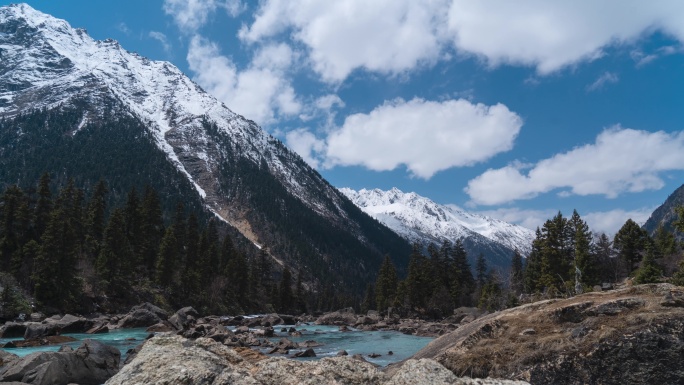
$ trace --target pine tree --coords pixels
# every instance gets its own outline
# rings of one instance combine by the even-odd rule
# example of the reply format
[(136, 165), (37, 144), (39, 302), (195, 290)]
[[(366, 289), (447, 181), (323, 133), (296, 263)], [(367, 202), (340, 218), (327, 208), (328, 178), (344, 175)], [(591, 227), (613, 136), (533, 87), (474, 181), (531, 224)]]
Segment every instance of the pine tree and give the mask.
[(293, 301), (294, 299), (291, 286), (292, 284), (292, 276), (290, 270), (286, 267), (283, 272), (282, 275), (278, 290), (279, 292), (279, 312), (288, 312), (292, 310), (293, 306)]
[(390, 255), (386, 255), (380, 268), (376, 282), (375, 290), (376, 296), (376, 304), (379, 311), (386, 311), (387, 308), (393, 305), (397, 292), (397, 281), (396, 269), (389, 256)]
[(654, 241), (659, 253), (664, 256), (677, 254), (678, 250), (677, 242), (673, 233), (666, 230), (661, 224), (656, 230), (653, 237)]
[(35, 235), (35, 240), (39, 240), (45, 230), (53, 206), (52, 199), (52, 195), (50, 187), (51, 180), (49, 173), (43, 173), (39, 181), (38, 188), (38, 197), (34, 211), (35, 221), (34, 219)]
[(125, 215), (122, 209), (117, 208), (113, 211), (110, 219), (104, 231), (102, 243), (96, 263), (96, 270), (105, 289), (109, 292), (119, 296), (126, 294), (129, 290), (132, 272), (135, 261), (133, 258), (132, 249), (127, 236), (126, 231)]
[(522, 256), (516, 248), (513, 256), (511, 261), (510, 282), (510, 289), (513, 295), (517, 296), (522, 293), (524, 285), (523, 266)]
[(532, 243), (532, 249), (530, 255), (528, 256), (524, 271), (524, 284), (525, 292), (532, 293), (544, 290), (541, 285), (542, 263), (542, 249), (544, 241), (543, 235), (539, 227), (536, 230), (536, 236)]
[(375, 297), (374, 286), (369, 283), (365, 290), (363, 301), (361, 305), (361, 312), (366, 315), (369, 310), (376, 310), (375, 301)]
[(173, 276), (176, 266), (178, 250), (178, 245), (175, 234), (176, 232), (174, 226), (170, 226), (166, 231), (159, 247), (159, 251), (156, 264), (156, 272), (155, 281), (160, 285), (166, 288), (170, 287), (173, 282)]
[(155, 276), (156, 263), (160, 245), (165, 232), (159, 198), (156, 192), (148, 185), (145, 188), (141, 211), (141, 218), (140, 253), (144, 265), (150, 275)]
[(144, 265), (144, 260), (141, 253), (142, 235), (142, 213), (141, 204), (135, 186), (128, 193), (124, 210), (125, 216), (125, 229), (128, 241), (131, 247), (131, 251), (134, 256), (135, 265)]
[(87, 209), (86, 244), (87, 252), (93, 260), (99, 255), (105, 225), (106, 203), (106, 198), (108, 191), (106, 184), (102, 179), (95, 185), (94, 190)]
[(408, 303), (411, 308), (419, 307), (423, 307), (426, 305), (429, 295), (431, 294), (428, 281), (427, 282), (429, 272), (427, 272), (428, 266), (426, 257), (421, 253), (418, 245), (414, 243), (412, 252), (409, 261), (408, 273), (405, 282), (408, 298)]
[(462, 240), (458, 239), (453, 246), (452, 251), (452, 258), (453, 262), (451, 270), (452, 279), (451, 292), (451, 296), (455, 306), (469, 306), (471, 301), (470, 298), (475, 289), (475, 281), (467, 257), (467, 253), (463, 245)]
[(486, 261), (484, 257), (484, 254), (480, 253), (476, 260), (476, 280), (479, 291), (482, 289), (486, 282), (488, 269)]
[(656, 264), (656, 248), (652, 242), (646, 242), (644, 257), (640, 267), (636, 270), (635, 274), (634, 283), (638, 284), (655, 283), (660, 282), (663, 274), (662, 269)]
[(620, 271), (623, 270), (620, 263), (621, 259), (615, 256), (615, 252), (612, 246), (613, 244), (609, 237), (605, 233), (601, 233), (597, 238), (595, 245), (594, 253), (596, 254), (598, 262), (600, 266), (600, 276), (602, 282), (618, 282)]
[(648, 235), (638, 224), (629, 218), (616, 234), (613, 241), (613, 245), (617, 252), (619, 257), (624, 261), (626, 270), (626, 275), (630, 274), (638, 267), (638, 263), (641, 261), (642, 255), (645, 249)]
[(581, 285), (590, 287), (599, 283), (599, 279), (598, 264), (595, 256), (592, 252), (592, 235), (586, 222), (582, 220), (575, 209), (569, 222), (571, 229), (574, 229), (574, 235), (572, 238), (574, 261), (574, 267), (581, 273)]

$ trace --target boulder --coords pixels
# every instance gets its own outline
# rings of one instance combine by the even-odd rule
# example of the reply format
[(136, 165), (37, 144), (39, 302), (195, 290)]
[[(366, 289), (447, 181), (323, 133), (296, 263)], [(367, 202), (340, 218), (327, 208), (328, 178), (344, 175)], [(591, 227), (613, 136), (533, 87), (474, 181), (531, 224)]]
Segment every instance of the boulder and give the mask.
[(162, 309), (149, 303), (142, 303), (144, 304), (134, 306), (122, 319), (118, 321), (117, 327), (121, 328), (125, 328), (148, 327), (159, 323), (167, 319), (168, 317), (167, 313)]
[(50, 323), (28, 323), (24, 335), (24, 339), (28, 340), (35, 339), (44, 338), (42, 337), (57, 335), (61, 329), (61, 325), (52, 322)]
[(0, 328), (0, 338), (14, 338), (23, 337), (26, 331), (27, 326), (23, 323), (7, 322)]
[(84, 340), (81, 346), (72, 352), (39, 352), (30, 354), (9, 364), (4, 372), (0, 377), (0, 381), (19, 381), (37, 385), (67, 384), (71, 383), (86, 384), (99, 384), (103, 383), (118, 371), (120, 356), (118, 349), (103, 344), (93, 340)]
[(69, 333), (83, 333), (93, 327), (94, 321), (81, 317), (76, 316), (69, 314), (65, 314), (60, 320), (55, 322), (59, 326), (59, 330), (60, 334)]
[(315, 322), (316, 324), (325, 325), (352, 325), (356, 324), (356, 320), (357, 318), (354, 312), (353, 308), (346, 308), (333, 312), (324, 314), (318, 318)]
[(295, 353), (294, 356), (296, 358), (305, 358), (316, 357), (316, 355), (313, 349), (311, 348), (307, 348), (309, 349)]
[(11, 363), (20, 359), (20, 357), (4, 350), (0, 350), (0, 367), (2, 367), (11, 364)]
[(184, 330), (191, 326), (199, 317), (199, 315), (195, 309), (191, 307), (184, 307), (172, 315), (168, 320), (170, 324), (174, 326), (178, 330)]

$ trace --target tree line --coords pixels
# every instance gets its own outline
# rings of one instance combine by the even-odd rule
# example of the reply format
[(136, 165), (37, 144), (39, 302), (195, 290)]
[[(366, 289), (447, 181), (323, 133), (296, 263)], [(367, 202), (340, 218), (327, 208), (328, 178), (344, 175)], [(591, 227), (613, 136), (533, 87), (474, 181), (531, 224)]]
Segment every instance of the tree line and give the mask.
[[(203, 312), (218, 314), (258, 311), (305, 312), (309, 300), (299, 273), (295, 279), (289, 270), (276, 267), (266, 248), (251, 253), (239, 249), (229, 234), (221, 235), (222, 224), (214, 218), (200, 222), (196, 213), (187, 211), (182, 203), (178, 203), (174, 213), (163, 213), (159, 195), (148, 185), (140, 194), (134, 187), (129, 191), (125, 203), (119, 207), (107, 207), (108, 185), (102, 180), (92, 187), (89, 198), (83, 189), (76, 188), (72, 179), (59, 189), (52, 186), (51, 177), (46, 172), (34, 187), (25, 191), (15, 185), (7, 187), (0, 198), (0, 284), (3, 315), (9, 315), (41, 309), (46, 312), (67, 311), (85, 312), (118, 310), (145, 300), (170, 308), (191, 305)], [(172, 218), (166, 224), (164, 217)]]
[[(461, 240), (445, 241), (439, 249), (433, 244), (428, 246), (425, 253), (420, 245), (414, 244), (406, 277), (400, 281), (390, 255), (386, 256), (379, 270), (375, 284), (368, 285), (360, 307), (362, 311), (377, 310), (384, 312), (390, 308), (399, 314), (437, 318), (447, 316), (460, 306), (476, 306), (491, 311), (516, 306), (523, 301), (543, 297), (549, 298), (573, 295), (592, 290), (601, 290), (598, 286), (604, 283), (616, 283), (630, 277), (635, 284), (667, 281), (684, 286), (684, 261), (681, 257), (682, 245), (678, 242), (674, 232), (659, 227), (652, 236), (629, 218), (612, 239), (604, 233), (594, 233), (576, 211), (568, 218), (559, 213), (537, 229), (530, 254), (525, 260), (517, 250), (512, 256), (509, 270), (504, 272), (489, 268), (483, 255), (478, 255), (474, 267), (470, 266)], [(675, 232), (684, 233), (684, 208), (678, 208), (679, 220), (674, 223)]]

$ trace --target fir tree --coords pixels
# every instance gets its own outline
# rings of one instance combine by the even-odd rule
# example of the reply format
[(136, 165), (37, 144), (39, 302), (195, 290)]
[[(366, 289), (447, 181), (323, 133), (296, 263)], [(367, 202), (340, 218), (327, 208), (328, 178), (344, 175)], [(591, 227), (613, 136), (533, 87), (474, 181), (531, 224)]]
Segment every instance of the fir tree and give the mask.
[(175, 236), (176, 232), (174, 226), (170, 226), (166, 231), (159, 247), (159, 251), (156, 264), (156, 272), (155, 281), (163, 287), (170, 287), (173, 282), (173, 276), (176, 266), (178, 250), (178, 244)]
[(145, 188), (141, 211), (141, 218), (140, 253), (144, 265), (149, 273), (154, 276), (155, 268), (160, 245), (165, 232), (162, 216), (162, 211), (157, 193), (148, 185)]
[(288, 312), (292, 310), (293, 306), (293, 301), (294, 299), (291, 286), (292, 284), (292, 276), (290, 270), (286, 267), (283, 271), (281, 279), (278, 290), (279, 292), (279, 312)]
[(380, 268), (376, 282), (375, 288), (376, 298), (376, 304), (379, 310), (384, 312), (389, 307), (393, 305), (397, 292), (397, 280), (396, 269), (389, 256), (390, 255), (386, 255)]
[(363, 301), (361, 305), (361, 312), (366, 315), (369, 310), (376, 310), (375, 301), (375, 297), (374, 286), (369, 283), (365, 290)]
[(513, 256), (511, 261), (510, 282), (510, 289), (512, 293), (516, 296), (522, 293), (524, 285), (523, 267), (523, 263), (522, 256), (516, 248)]
[(98, 274), (105, 289), (118, 295), (125, 295), (129, 290), (129, 284), (134, 263), (131, 246), (126, 233), (125, 215), (123, 210), (117, 208), (113, 212), (104, 232), (102, 243), (96, 264), (96, 269)]
[(657, 265), (656, 261), (655, 246), (650, 242), (646, 242), (645, 251), (642, 263), (635, 273), (634, 283), (638, 284), (655, 283), (660, 282), (663, 274), (662, 269)]
[(475, 288), (475, 281), (467, 258), (467, 254), (463, 245), (462, 240), (458, 239), (454, 244), (452, 250), (452, 256), (453, 264), (451, 270), (452, 277), (451, 292), (451, 296), (455, 305), (458, 306), (470, 306), (470, 298)]
[(38, 188), (38, 197), (34, 211), (35, 221), (34, 219), (35, 235), (35, 239), (39, 240), (45, 230), (52, 208), (52, 195), (50, 187), (51, 180), (49, 173), (43, 173), (39, 181)]
[(106, 184), (102, 179), (95, 186), (92, 196), (88, 205), (87, 214), (87, 222), (86, 247), (89, 255), (94, 259), (99, 255), (105, 225), (106, 203), (106, 198), (108, 191)]
[(645, 249), (648, 235), (638, 224), (631, 219), (628, 219), (615, 236), (613, 242), (614, 247), (617, 251), (619, 257), (624, 261), (627, 275), (631, 274), (637, 267), (642, 257), (642, 253)]

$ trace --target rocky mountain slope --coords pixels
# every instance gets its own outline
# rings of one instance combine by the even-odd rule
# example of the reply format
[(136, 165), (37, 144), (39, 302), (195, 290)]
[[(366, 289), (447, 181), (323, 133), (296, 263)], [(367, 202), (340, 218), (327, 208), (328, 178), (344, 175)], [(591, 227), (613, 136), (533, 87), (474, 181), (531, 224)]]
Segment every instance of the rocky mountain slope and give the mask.
[(666, 230), (671, 231), (673, 230), (673, 222), (677, 220), (678, 216), (675, 210), (678, 207), (684, 205), (684, 184), (677, 189), (666, 199), (664, 203), (655, 210), (642, 227), (652, 235), (659, 226), (663, 226)]
[[(389, 252), (402, 267), (410, 251), (405, 241), (364, 214), (294, 153), (251, 121), (237, 114), (200, 88), (170, 63), (153, 61), (125, 50), (114, 40), (95, 41), (84, 30), (72, 28), (67, 22), (42, 13), (24, 4), (0, 7), (0, 117), (2, 124), (0, 135), (0, 188), (12, 183), (33, 184), (40, 173), (47, 171), (59, 176), (71, 176), (86, 185), (100, 178), (113, 181), (129, 181), (117, 187), (123, 191), (149, 180), (160, 179), (163, 188), (198, 204), (238, 230), (253, 243), (266, 250), (280, 263), (332, 284), (363, 287), (363, 282), (373, 279), (382, 255)], [(133, 148), (157, 159), (152, 167)]]
[(684, 370), (680, 364), (684, 347), (684, 288), (666, 284), (652, 284), (629, 287), (605, 292), (593, 292), (571, 298), (546, 300), (494, 313), (471, 322), (433, 341), (411, 358), (415, 359), (432, 358), (459, 375), (466, 374), (477, 377), (494, 377), (523, 380), (535, 384), (679, 384), (684, 382)]
[(405, 193), (395, 188), (388, 191), (363, 189), (359, 191), (343, 188), (339, 190), (365, 212), (384, 224), (412, 243), (426, 244), (433, 243), (439, 246), (445, 239), (453, 242), (458, 239), (462, 240), (471, 259), (475, 258), (479, 253), (483, 253), (491, 265), (508, 268), (513, 254), (517, 249), (524, 257), (529, 254), (535, 234), (529, 229), (484, 216), (466, 212), (456, 208), (438, 204), (414, 193)]

